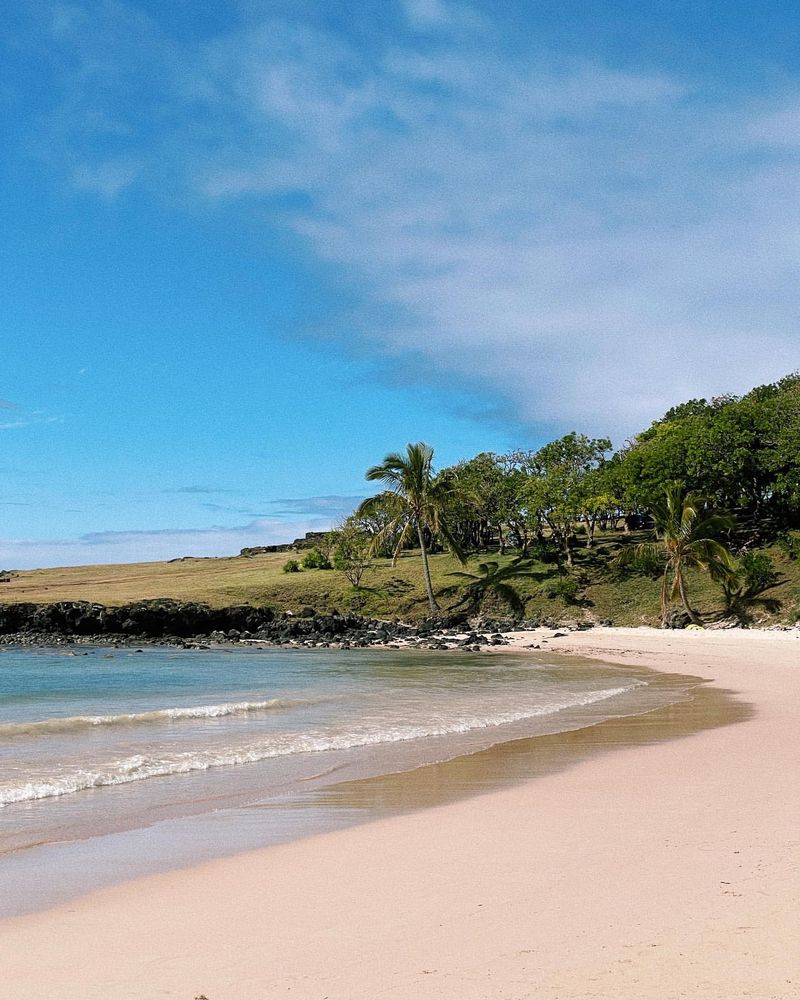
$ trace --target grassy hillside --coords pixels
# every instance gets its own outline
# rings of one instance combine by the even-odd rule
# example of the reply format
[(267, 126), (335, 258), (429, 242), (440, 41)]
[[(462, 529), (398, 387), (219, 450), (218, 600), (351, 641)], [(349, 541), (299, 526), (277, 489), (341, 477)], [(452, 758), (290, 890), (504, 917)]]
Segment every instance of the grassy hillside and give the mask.
[[(377, 616), (422, 619), (428, 614), (419, 556), (412, 551), (403, 555), (395, 568), (382, 559), (365, 575), (362, 588), (356, 593), (341, 573), (333, 570), (308, 570), (290, 575), (281, 572), (287, 553), (239, 557), (20, 571), (0, 586), (0, 601), (45, 603), (67, 600), (82, 600), (111, 605), (164, 597), (205, 602), (215, 607), (245, 603), (295, 611), (309, 605), (317, 610), (354, 610)], [(582, 587), (574, 603), (546, 596), (543, 590), (559, 576), (554, 565), (536, 564), (536, 579), (519, 581), (516, 588), (526, 600), (526, 615), (562, 620), (610, 620), (619, 625), (658, 624), (658, 580), (640, 576), (621, 578), (610, 566), (611, 557), (620, 546), (630, 544), (636, 538), (610, 534), (602, 537), (594, 550), (578, 549), (574, 573)], [(754, 623), (794, 622), (800, 619), (800, 563), (788, 559), (778, 548), (766, 549), (780, 574), (778, 584), (765, 595), (780, 603), (772, 613), (756, 605), (750, 610)], [(690, 594), (699, 611), (712, 615), (723, 610), (720, 590), (701, 575), (688, 575)], [(456, 581), (447, 574), (460, 567), (448, 554), (437, 554), (430, 559), (435, 590), (452, 588)], [(490, 601), (483, 608), (488, 613), (502, 613), (508, 609)], [(457, 593), (440, 597), (443, 609), (457, 601)], [(479, 559), (473, 558), (469, 568), (474, 569)], [(497, 559), (492, 554), (480, 559)]]

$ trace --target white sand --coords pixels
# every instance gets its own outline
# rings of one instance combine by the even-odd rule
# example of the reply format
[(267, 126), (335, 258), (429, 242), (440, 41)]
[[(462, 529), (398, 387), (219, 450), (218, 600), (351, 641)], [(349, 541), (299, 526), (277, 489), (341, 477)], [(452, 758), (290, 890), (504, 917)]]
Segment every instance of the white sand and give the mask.
[(544, 647), (703, 676), (732, 691), (757, 709), (748, 721), (649, 746), (620, 749), (523, 785), (430, 810), (112, 887), (55, 909), (0, 923), (0, 998), (11, 1000), (105, 1000), (207, 997), (211, 1000), (362, 1000), (436, 998), (459, 1000), (546, 1000), (797, 999), (800, 993), (800, 639), (796, 634), (745, 632), (685, 633), (608, 628), (552, 640)]

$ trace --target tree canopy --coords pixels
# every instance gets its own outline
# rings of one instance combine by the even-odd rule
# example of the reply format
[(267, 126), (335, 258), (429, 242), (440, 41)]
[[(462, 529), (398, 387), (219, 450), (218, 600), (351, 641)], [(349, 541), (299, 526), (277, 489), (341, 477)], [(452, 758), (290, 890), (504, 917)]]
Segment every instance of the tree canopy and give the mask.
[[(492, 592), (511, 598), (513, 578), (530, 574), (528, 559), (557, 563), (560, 575), (571, 574), (577, 551), (593, 549), (598, 531), (656, 529), (656, 542), (643, 542), (638, 534), (630, 560), (663, 576), (662, 614), (672, 596), (680, 598), (690, 616), (694, 614), (687, 595), (686, 568), (703, 569), (724, 586), (731, 605), (765, 587), (764, 581), (745, 579), (756, 571), (749, 550), (800, 527), (800, 373), (741, 395), (692, 400), (676, 405), (614, 452), (609, 437), (590, 437), (575, 430), (536, 448), (519, 448), (504, 454), (484, 452), (437, 471), (433, 467), (433, 448), (421, 442), (407, 445), (405, 452), (392, 453), (365, 473), (369, 481), (383, 483), (384, 490), (360, 505), (345, 541), (355, 550), (358, 578), (368, 560), (352, 531), (369, 539), (369, 554), (397, 557), (405, 548), (419, 548), (430, 610), (438, 609), (427, 558), (440, 543), (448, 546), (463, 561), (465, 552), (483, 559), (476, 572), (459, 575), (466, 599)], [(494, 552), (503, 557), (510, 549), (521, 563), (514, 571), (481, 555)], [(347, 562), (340, 545), (339, 567)]]

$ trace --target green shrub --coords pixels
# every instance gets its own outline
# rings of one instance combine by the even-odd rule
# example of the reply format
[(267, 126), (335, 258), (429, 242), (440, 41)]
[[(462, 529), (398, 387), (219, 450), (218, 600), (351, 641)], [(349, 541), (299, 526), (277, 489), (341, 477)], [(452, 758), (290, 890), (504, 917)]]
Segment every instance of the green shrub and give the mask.
[(331, 564), (328, 558), (317, 548), (312, 548), (306, 552), (302, 560), (302, 567), (305, 569), (332, 569)]
[(627, 569), (634, 575), (656, 578), (663, 574), (665, 566), (665, 559), (663, 554), (650, 549), (644, 549), (635, 553), (627, 564)]
[(800, 536), (791, 534), (787, 534), (778, 539), (778, 545), (787, 556), (792, 560), (800, 562)]
[(617, 546), (616, 555), (611, 559), (610, 569), (614, 577), (619, 580), (623, 580), (633, 576), (648, 577), (655, 580), (664, 573), (666, 562), (666, 553), (655, 545), (631, 546)]
[(553, 564), (558, 562), (559, 557), (559, 553), (555, 545), (546, 541), (540, 541), (536, 540), (529, 546), (527, 554), (530, 559), (547, 564)]
[(293, 573), (300, 572), (300, 565), (296, 559), (290, 559), (283, 565), (282, 569), (284, 573)]
[(771, 559), (767, 554), (747, 551), (740, 556), (738, 562), (738, 572), (748, 592), (758, 593), (770, 587), (777, 581), (778, 577)]

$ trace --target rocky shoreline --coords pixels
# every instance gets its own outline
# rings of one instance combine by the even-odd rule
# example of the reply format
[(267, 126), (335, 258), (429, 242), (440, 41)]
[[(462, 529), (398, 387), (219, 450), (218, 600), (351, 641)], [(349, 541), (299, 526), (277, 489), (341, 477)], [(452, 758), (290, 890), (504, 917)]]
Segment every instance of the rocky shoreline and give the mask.
[(276, 614), (270, 609), (243, 605), (214, 609), (204, 604), (164, 599), (112, 607), (86, 602), (62, 602), (50, 604), (21, 603), (0, 605), (0, 646), (102, 645), (107, 646), (166, 645), (197, 650), (223, 644), (336, 648), (401, 647), (475, 650), (489, 646), (509, 645), (506, 632), (539, 627), (565, 627), (556, 622), (521, 622), (510, 620), (467, 621), (466, 616), (445, 616), (418, 624), (367, 618), (353, 614), (319, 613), (308, 607), (298, 614)]

